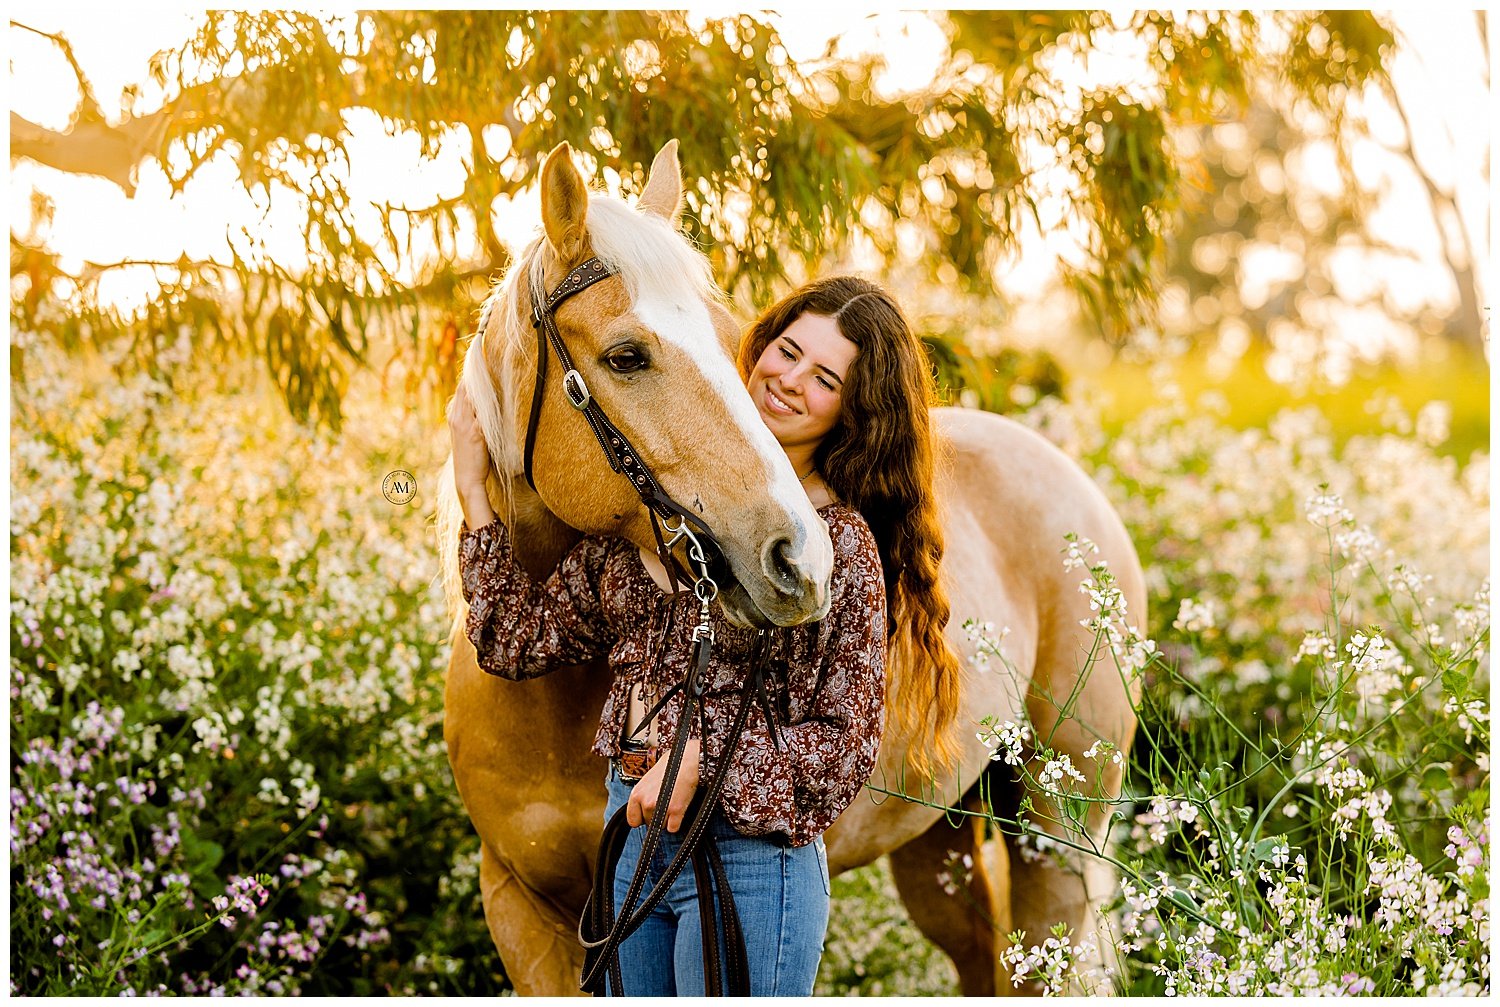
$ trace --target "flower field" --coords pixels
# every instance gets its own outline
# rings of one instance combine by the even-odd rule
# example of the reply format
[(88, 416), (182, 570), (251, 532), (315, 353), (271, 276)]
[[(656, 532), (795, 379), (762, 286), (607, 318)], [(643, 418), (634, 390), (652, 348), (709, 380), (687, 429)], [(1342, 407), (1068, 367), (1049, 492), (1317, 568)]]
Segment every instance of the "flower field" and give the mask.
[(438, 461), (433, 433), (368, 399), (352, 402), (347, 435), (335, 444), (297, 426), (249, 367), (210, 378), (182, 362), (180, 374), (119, 379), (102, 363), (65, 379), (78, 362), (27, 354), (28, 383), (13, 392), (11, 723), (12, 992), (266, 994), (495, 993), (507, 986), (482, 921), (477, 894), (478, 846), (450, 777), (441, 734), (444, 612), (422, 500), (397, 508), (380, 493), (384, 473), (400, 467), (428, 480)]
[[(1355, 437), (1335, 457), (1330, 426), (1315, 412), (1282, 412), (1262, 431), (1227, 432), (1210, 416), (1171, 403), (1138, 418), (1126, 437), (1086, 447), (1147, 557), (1160, 659), (1147, 666), (1142, 731), (1129, 781), (1134, 801), (1116, 853), (1128, 877), (1114, 933), (1118, 948), (1131, 954), (1128, 987), (1140, 992), (1234, 995), (1476, 993), (1488, 989), (1488, 459), (1480, 452), (1464, 467), (1436, 452), (1447, 432), (1441, 403), (1390, 421), (1414, 432)], [(1029, 954), (1024, 960), (1056, 986), (1065, 970), (1056, 958)]]
[[(438, 428), (382, 398), (376, 377), (361, 375), (337, 441), (292, 423), (253, 369), (189, 363), (152, 379), (20, 341), (26, 380), (12, 386), (11, 629), (11, 993), (16, 994), (497, 994), (509, 988), (482, 919), (477, 890), (478, 846), (450, 778), (440, 730), (446, 630), (429, 515), (445, 447)], [(1386, 431), (1339, 439), (1318, 410), (1282, 410), (1261, 428), (1232, 429), (1215, 400), (1183, 402), (1164, 387), (1157, 402), (1108, 438), (1089, 409), (1045, 397), (1021, 417), (1085, 463), (1121, 511), (1147, 567), (1151, 612), (1135, 639), (1085, 541), (1056, 543), (1099, 609), (1102, 657), (1091, 673), (1142, 676), (1141, 722), (1109, 855), (1125, 880), (1104, 928), (1117, 952), (1102, 969), (1065, 933), (1017, 935), (1005, 954), (1015, 970), (1053, 990), (1175, 994), (1477, 994), (1488, 991), (1488, 450), (1459, 461), (1442, 453), (1450, 418), (1440, 402), (1390, 416)], [(951, 966), (904, 919), (882, 864), (840, 877), (819, 993), (956, 993)], [(1020, 723), (975, 728), (1029, 788), (1057, 793), (1079, 808), (1092, 766), (1063, 765)], [(380, 481), (395, 468), (415, 473), (419, 496), (404, 508), (384, 499)], [(1002, 627), (972, 627), (1003, 665)], [(1068, 855), (1033, 842), (1035, 856)]]

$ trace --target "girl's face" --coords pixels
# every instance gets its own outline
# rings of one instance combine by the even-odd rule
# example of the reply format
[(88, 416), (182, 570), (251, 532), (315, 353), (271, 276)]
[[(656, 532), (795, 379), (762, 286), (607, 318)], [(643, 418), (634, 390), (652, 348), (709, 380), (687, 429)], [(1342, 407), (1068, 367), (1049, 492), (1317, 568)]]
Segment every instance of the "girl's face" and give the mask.
[(815, 446), (835, 427), (841, 411), (843, 383), (858, 352), (858, 346), (843, 335), (832, 317), (804, 312), (763, 349), (746, 385), (764, 421), (783, 447)]

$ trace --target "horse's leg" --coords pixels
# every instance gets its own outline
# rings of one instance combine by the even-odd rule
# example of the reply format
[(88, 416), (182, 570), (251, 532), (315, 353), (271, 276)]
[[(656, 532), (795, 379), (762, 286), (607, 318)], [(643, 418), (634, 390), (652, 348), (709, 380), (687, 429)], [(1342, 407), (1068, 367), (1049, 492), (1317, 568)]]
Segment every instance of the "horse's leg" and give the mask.
[[(985, 827), (983, 818), (966, 817), (955, 826), (944, 815), (920, 836), (888, 854), (894, 881), (912, 920), (925, 935), (951, 957), (957, 970), (963, 996), (991, 996), (1013, 992), (1012, 985), (999, 971), (999, 956), (1011, 929), (1009, 851), (1003, 842), (984, 843)], [(966, 810), (981, 811), (976, 787), (962, 804)], [(949, 895), (937, 876), (946, 869), (958, 891)], [(965, 883), (963, 858), (967, 855), (973, 864)], [(987, 863), (987, 849), (994, 862)]]
[[(1088, 944), (1093, 950), (1076, 958), (1073, 972), (1082, 982), (1068, 985), (1062, 992), (1069, 995), (1107, 995), (1113, 993), (1113, 977), (1118, 965), (1112, 935), (1101, 924), (1100, 914), (1104, 905), (1118, 890), (1118, 879), (1113, 869), (1093, 856), (1050, 852), (1037, 860), (1034, 846), (1023, 850), (1013, 837), (1006, 837), (1012, 865), (1012, 910), (1015, 928), (1024, 931), (1023, 948), (1043, 944), (1052, 926), (1061, 921), (1070, 926), (1069, 942), (1076, 947)], [(1033, 979), (1019, 987), (1027, 993), (1042, 993), (1041, 983)]]
[[(1119, 888), (1114, 870), (1099, 856), (1106, 851), (1112, 805), (1090, 801), (1081, 821), (1070, 820), (1056, 801), (1038, 793), (1030, 793), (1032, 808), (1026, 815), (1035, 829), (1085, 849), (1078, 850), (1047, 843), (1052, 848), (1039, 852), (1035, 837), (1024, 843), (1011, 837), (1012, 911), (1015, 929), (1025, 930), (1024, 946), (1042, 945), (1055, 923), (1066, 923), (1074, 947), (1089, 943), (1095, 951), (1079, 957), (1077, 972), (1095, 993), (1111, 993), (1111, 984), (1101, 970), (1113, 962), (1113, 942), (1101, 927), (1100, 910)], [(1039, 675), (1033, 681), (1049, 683), (1046, 695), (1034, 690), (1026, 705), (1036, 733), (1035, 744), (1067, 758), (1089, 781), (1077, 787), (1084, 796), (1114, 798), (1120, 793), (1124, 771), (1107, 756), (1096, 759), (1083, 756), (1097, 740), (1107, 741), (1119, 752), (1128, 752), (1135, 727), (1131, 698), (1108, 656), (1095, 667), (1066, 715), (1058, 707), (1072, 691), (1077, 671)]]
[(556, 995), (561, 991), (582, 995), (578, 988), (583, 962), (583, 951), (577, 939), (576, 917), (563, 911), (544, 896), (530, 888), (502, 862), (487, 843), (482, 843), (480, 885), (486, 921), (496, 947), (508, 949), (502, 964), (518, 995)]

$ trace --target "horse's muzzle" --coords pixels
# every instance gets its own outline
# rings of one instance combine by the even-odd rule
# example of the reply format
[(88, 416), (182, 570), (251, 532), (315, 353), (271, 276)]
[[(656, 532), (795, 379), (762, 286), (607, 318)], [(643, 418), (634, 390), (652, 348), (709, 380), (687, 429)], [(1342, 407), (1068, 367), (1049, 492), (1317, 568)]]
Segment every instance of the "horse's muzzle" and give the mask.
[(810, 589), (815, 591), (815, 607), (810, 610), (801, 604), (798, 596), (784, 597), (786, 603), (774, 607), (771, 613), (766, 612), (740, 582), (735, 582), (726, 589), (721, 589), (719, 599), (725, 616), (731, 623), (745, 628), (770, 629), (818, 621), (826, 615), (830, 603), (829, 591), (814, 584)]

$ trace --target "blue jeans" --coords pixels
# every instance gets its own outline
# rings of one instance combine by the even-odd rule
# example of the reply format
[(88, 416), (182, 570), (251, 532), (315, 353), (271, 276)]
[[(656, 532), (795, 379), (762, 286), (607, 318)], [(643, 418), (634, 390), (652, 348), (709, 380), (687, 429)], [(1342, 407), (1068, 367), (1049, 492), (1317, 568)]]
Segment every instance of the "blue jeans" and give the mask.
[[(716, 810), (709, 831), (716, 839), (745, 937), (752, 996), (808, 996), (812, 994), (829, 917), (830, 889), (826, 852), (822, 838), (800, 848), (785, 847), (770, 839), (741, 835)], [(619, 954), (624, 993), (630, 996), (705, 996), (702, 938), (694, 874), (690, 866), (681, 872), (665, 897), (639, 929), (621, 944)], [(631, 829), (615, 877), (615, 906), (618, 913), (639, 860), (646, 827)], [(679, 833), (664, 832), (637, 905), (670, 863), (689, 821), (685, 817)], [(620, 780), (612, 766), (607, 781), (606, 823), (626, 802), (634, 785)]]

